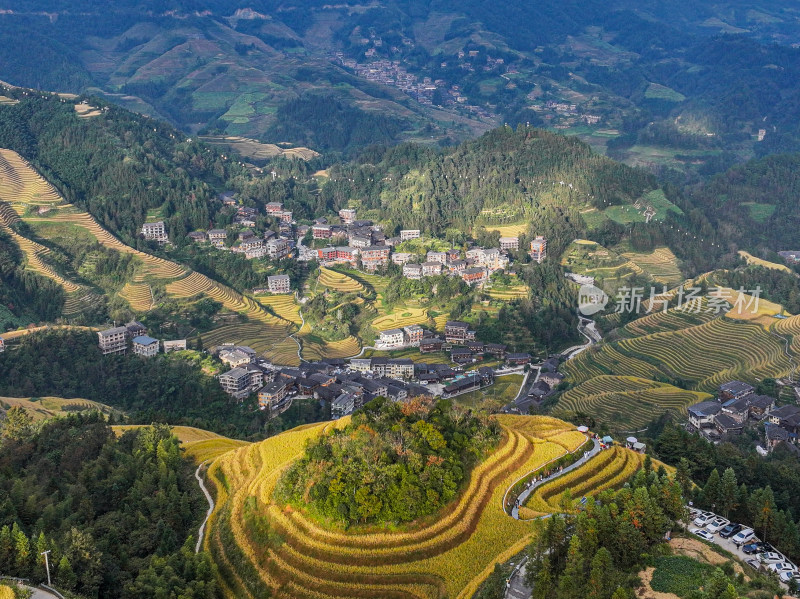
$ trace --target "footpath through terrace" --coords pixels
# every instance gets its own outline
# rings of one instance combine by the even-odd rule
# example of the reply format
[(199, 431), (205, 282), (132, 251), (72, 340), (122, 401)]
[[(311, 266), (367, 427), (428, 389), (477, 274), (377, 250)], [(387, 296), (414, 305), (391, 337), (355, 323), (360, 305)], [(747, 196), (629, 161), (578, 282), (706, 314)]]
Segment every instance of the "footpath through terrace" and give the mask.
[(519, 506), (524, 504), (527, 499), (536, 488), (548, 482), (552, 481), (569, 472), (583, 465), (600, 451), (600, 441), (596, 438), (592, 438), (593, 443), (593, 447), (574, 463), (540, 480), (533, 480), (520, 495), (514, 505), (511, 512), (511, 516), (515, 519), (519, 520)]

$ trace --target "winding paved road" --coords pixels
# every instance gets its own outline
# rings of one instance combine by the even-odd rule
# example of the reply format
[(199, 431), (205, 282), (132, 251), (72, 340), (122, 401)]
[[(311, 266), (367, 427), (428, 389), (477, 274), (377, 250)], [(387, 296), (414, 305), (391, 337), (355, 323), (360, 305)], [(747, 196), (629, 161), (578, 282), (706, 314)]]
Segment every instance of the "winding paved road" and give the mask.
[(205, 485), (203, 479), (200, 475), (201, 468), (208, 462), (204, 462), (199, 465), (195, 473), (195, 477), (209, 504), (209, 506), (205, 518), (200, 527), (198, 533), (198, 538), (195, 551), (199, 554), (202, 544), (206, 525), (210, 516), (214, 509), (215, 505), (214, 501), (211, 495)]

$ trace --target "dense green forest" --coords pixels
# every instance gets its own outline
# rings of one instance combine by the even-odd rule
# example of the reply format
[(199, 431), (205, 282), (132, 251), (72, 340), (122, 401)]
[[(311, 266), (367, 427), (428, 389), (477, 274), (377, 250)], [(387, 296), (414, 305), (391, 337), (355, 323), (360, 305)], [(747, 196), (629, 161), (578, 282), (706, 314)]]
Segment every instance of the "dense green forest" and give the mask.
[(48, 581), (41, 552), (49, 550), (50, 573), (56, 587), (79, 599), (151, 599), (155, 597), (180, 597), (186, 599), (215, 599), (218, 595), (213, 564), (205, 553), (194, 554), (193, 537), (206, 504), (193, 478), (193, 466), (181, 457), (178, 441), (163, 424), (130, 431), (118, 438), (100, 414), (75, 415), (34, 425), (23, 410), (14, 407), (0, 425), (0, 571), (5, 575), (29, 578), (35, 582)]
[[(645, 465), (623, 489), (605, 491), (576, 515), (559, 515), (536, 522), (538, 532), (528, 551), (529, 560), (526, 570), (527, 583), (533, 588), (533, 599), (632, 599), (641, 585), (639, 573), (644, 567), (663, 564), (677, 559), (692, 562), (681, 556), (671, 556), (664, 539), (667, 531), (674, 531), (678, 521), (686, 518), (681, 484), (669, 477), (663, 467), (655, 472), (647, 459)], [(778, 583), (763, 576), (735, 577), (733, 563), (717, 568), (704, 568), (689, 594), (680, 596), (695, 599), (734, 599), (754, 589), (778, 590)]]
[(353, 415), (352, 422), (342, 429), (336, 429), (310, 442), (303, 456), (288, 469), (279, 482), (276, 492), (280, 500), (310, 508), (317, 516), (346, 525), (406, 523), (436, 512), (455, 498), (471, 469), (499, 440), (500, 430), (495, 421), (475, 414), (447, 400), (435, 402), (421, 397), (400, 404), (378, 397)]
[(56, 396), (69, 398), (80, 397), (111, 405), (127, 412), (132, 422), (183, 424), (211, 430), (229, 436), (262, 436), (266, 417), (256, 407), (254, 402), (234, 402), (224, 393), (216, 380), (202, 371), (199, 365), (176, 356), (163, 354), (151, 359), (144, 359), (134, 355), (102, 355), (98, 347), (96, 335), (90, 331), (45, 331), (25, 336), (13, 350), (0, 354), (0, 396), (23, 397)]
[(58, 284), (32, 271), (23, 269), (23, 256), (18, 247), (5, 232), (0, 231), (0, 333), (34, 322), (52, 321), (59, 317), (63, 309), (65, 299), (63, 290)]

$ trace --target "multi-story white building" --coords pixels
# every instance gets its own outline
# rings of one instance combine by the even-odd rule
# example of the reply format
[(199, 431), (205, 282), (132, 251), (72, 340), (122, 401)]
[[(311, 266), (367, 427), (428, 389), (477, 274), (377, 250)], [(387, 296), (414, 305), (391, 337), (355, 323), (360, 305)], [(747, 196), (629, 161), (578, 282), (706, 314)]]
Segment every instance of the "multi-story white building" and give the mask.
[(279, 202), (271, 202), (266, 204), (265, 209), (267, 214), (274, 215), (278, 213), (283, 211), (283, 204)]
[(434, 262), (431, 261), (422, 263), (422, 276), (437, 276), (442, 274), (442, 268), (443, 264), (440, 262)]
[(402, 329), (391, 329), (389, 330), (381, 331), (379, 335), (379, 342), (382, 347), (402, 347), (405, 343), (405, 336)]
[(339, 211), (339, 216), (343, 224), (347, 225), (353, 223), (356, 219), (356, 210), (351, 208), (344, 208)]
[(227, 238), (227, 233), (225, 229), (212, 229), (207, 232), (209, 242), (219, 247), (223, 246)]
[(505, 263), (500, 264), (502, 255), (500, 249), (496, 248), (490, 248), (483, 251), (483, 265), (492, 270), (496, 270), (504, 267)]
[(254, 362), (257, 353), (252, 348), (245, 346), (231, 346), (233, 345), (221, 348), (218, 354), (219, 359), (224, 363), (234, 368), (249, 364)]
[(501, 250), (519, 250), (519, 237), (499, 237), (499, 246)]
[(158, 340), (148, 336), (144, 335), (135, 337), (132, 341), (133, 353), (140, 356), (147, 357), (153, 357), (158, 354), (160, 345)]
[(532, 259), (538, 263), (541, 263), (546, 257), (546, 253), (547, 243), (546, 239), (542, 236), (538, 236), (530, 242), (530, 248), (531, 248), (529, 253)]
[(421, 236), (421, 230), (400, 230), (400, 237), (402, 241), (420, 238)]
[(282, 294), (289, 293), (291, 292), (290, 283), (290, 279), (288, 275), (275, 275), (268, 277), (268, 288), (271, 293)]
[(447, 262), (447, 252), (443, 252), (429, 251), (426, 256), (426, 260), (429, 262), (435, 262), (445, 265)]
[(156, 222), (148, 223), (143, 224), (141, 232), (145, 239), (150, 240), (154, 240), (160, 242), (164, 242), (168, 241), (165, 225), (163, 221)]
[(187, 349), (187, 343), (186, 339), (181, 339), (179, 340), (175, 340), (163, 341), (163, 349), (164, 353), (169, 353), (173, 351), (181, 351)]
[(119, 353), (125, 353), (127, 348), (128, 329), (124, 326), (112, 328), (98, 332), (99, 347), (104, 355)]
[(270, 259), (277, 260), (282, 259), (288, 256), (290, 250), (288, 241), (286, 239), (279, 238), (275, 239), (271, 239), (266, 242), (266, 251), (267, 255)]
[[(403, 267), (403, 277), (413, 280), (418, 280), (422, 278), (423, 274), (423, 270), (422, 265), (418, 264), (405, 264)], [(438, 266), (441, 267), (441, 265)]]
[(398, 252), (392, 254), (391, 257), (392, 263), (400, 265), (404, 265), (411, 261), (414, 257), (414, 254), (406, 252)]

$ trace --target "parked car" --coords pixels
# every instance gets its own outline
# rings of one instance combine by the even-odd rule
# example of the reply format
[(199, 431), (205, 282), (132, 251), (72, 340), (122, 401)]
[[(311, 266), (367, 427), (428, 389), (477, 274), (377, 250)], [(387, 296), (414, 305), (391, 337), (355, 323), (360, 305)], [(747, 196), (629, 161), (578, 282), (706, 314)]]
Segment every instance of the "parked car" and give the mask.
[(714, 538), (713, 534), (704, 529), (698, 528), (690, 529), (690, 532), (705, 540), (710, 542), (714, 542)]
[(763, 552), (758, 555), (760, 561), (764, 564), (776, 564), (784, 561), (785, 557), (778, 552), (772, 551), (770, 552)]
[(800, 587), (800, 573), (796, 571), (791, 572), (782, 572), (779, 576), (781, 582), (788, 584), (792, 578)]
[(754, 531), (749, 528), (745, 528), (735, 535), (732, 539), (732, 541), (735, 545), (740, 546), (754, 539), (755, 535)]
[(707, 530), (713, 534), (718, 532), (730, 523), (730, 521), (722, 517), (718, 516), (711, 521), (706, 527)]
[(742, 525), (734, 523), (730, 523), (717, 533), (723, 538), (729, 538), (733, 536), (743, 529)]
[(790, 562), (785, 561), (781, 562), (775, 563), (769, 565), (768, 569), (775, 572), (780, 575), (786, 572), (790, 573), (793, 572), (797, 572), (796, 566)]
[(745, 562), (752, 568), (757, 571), (758, 571), (760, 567), (760, 563), (755, 559), (750, 559)]
[(761, 542), (754, 538), (753, 538), (750, 543), (746, 544), (742, 549), (744, 553), (749, 554), (756, 554), (761, 553), (767, 551), (775, 551), (771, 544), (765, 542)]
[(711, 512), (703, 512), (695, 518), (693, 522), (695, 526), (700, 527), (704, 527), (708, 524), (714, 519), (716, 515)]

